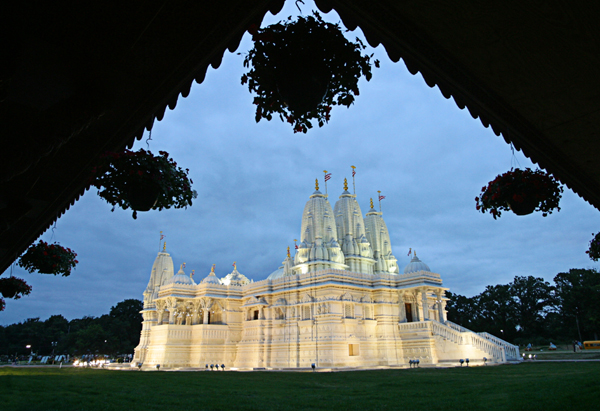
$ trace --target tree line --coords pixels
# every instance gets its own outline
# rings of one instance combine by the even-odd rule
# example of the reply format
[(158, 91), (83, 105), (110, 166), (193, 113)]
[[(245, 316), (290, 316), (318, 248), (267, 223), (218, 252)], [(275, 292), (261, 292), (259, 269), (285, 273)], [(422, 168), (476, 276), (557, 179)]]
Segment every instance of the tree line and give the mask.
[(600, 273), (595, 269), (570, 269), (569, 272), (559, 274), (554, 277), (553, 284), (532, 276), (517, 276), (510, 284), (488, 285), (482, 293), (472, 297), (446, 292), (446, 296), (450, 299), (447, 305), (448, 319), (473, 331), (479, 332), (486, 331), (514, 344), (546, 344), (550, 341), (563, 342), (590, 340), (597, 340), (600, 333)]
[[(31, 318), (22, 322), (0, 327), (0, 355), (9, 357), (29, 355), (33, 351), (36, 355), (67, 354), (78, 356), (85, 354), (106, 354), (115, 356), (121, 354), (132, 354), (139, 341), (142, 324), (142, 316), (140, 312), (143, 307), (142, 301), (135, 299), (127, 299), (111, 307), (110, 313), (97, 317), (87, 316), (69, 321), (61, 315), (53, 315), (43, 322), (38, 318)], [(29, 344), (32, 348), (26, 348)]]

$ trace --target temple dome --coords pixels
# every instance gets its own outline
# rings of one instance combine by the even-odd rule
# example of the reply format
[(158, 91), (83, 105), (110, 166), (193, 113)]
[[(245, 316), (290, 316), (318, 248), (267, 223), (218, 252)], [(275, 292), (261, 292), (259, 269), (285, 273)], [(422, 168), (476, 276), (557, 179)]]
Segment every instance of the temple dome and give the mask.
[[(310, 197), (304, 208), (301, 227), (300, 243), (294, 261), (289, 261), (296, 271), (296, 266), (305, 264), (297, 270), (305, 272), (328, 268), (347, 269), (347, 267), (344, 263), (344, 256), (338, 243), (337, 234), (333, 210), (326, 196), (318, 190), (318, 184), (316, 184), (316, 190)], [(284, 271), (286, 266), (284, 263)]]
[[(233, 272), (229, 274), (220, 280), (220, 283), (224, 285), (242, 286), (250, 283), (250, 281), (247, 277), (242, 274), (238, 272), (237, 267), (234, 267)], [(205, 280), (209, 278), (207, 277)]]
[(430, 272), (430, 269), (427, 264), (423, 263), (415, 254), (408, 265), (404, 268), (404, 274), (406, 274), (414, 272), (423, 271)]
[(222, 284), (221, 282), (215, 274), (214, 271), (211, 271), (209, 275), (202, 280), (202, 284)]
[(397, 264), (397, 260), (393, 254), (391, 244), (389, 232), (386, 225), (381, 212), (374, 209), (373, 201), (371, 198), (371, 207), (364, 218), (366, 237), (372, 248), (373, 252), (373, 257), (376, 261), (375, 266), (375, 272), (379, 272), (389, 274), (399, 274), (399, 268)]
[(196, 284), (190, 276), (187, 276), (183, 270), (183, 265), (181, 265), (180, 270), (172, 277), (166, 282), (167, 285), (171, 284), (192, 285), (196, 285)]
[(280, 278), (284, 276), (284, 266), (280, 266), (279, 268), (270, 274), (267, 278), (269, 280), (274, 280)]

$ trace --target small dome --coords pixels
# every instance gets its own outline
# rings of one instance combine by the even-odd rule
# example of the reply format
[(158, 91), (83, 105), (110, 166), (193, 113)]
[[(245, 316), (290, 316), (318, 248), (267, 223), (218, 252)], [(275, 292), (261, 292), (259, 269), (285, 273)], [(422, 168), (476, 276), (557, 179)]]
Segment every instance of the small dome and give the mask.
[(170, 284), (195, 285), (196, 285), (192, 278), (191, 278), (184, 273), (183, 269), (183, 265), (182, 265), (177, 273), (166, 282), (167, 285)]
[(279, 268), (272, 273), (266, 278), (269, 280), (274, 280), (280, 278), (284, 276), (284, 266), (280, 266)]
[(408, 265), (404, 268), (404, 274), (413, 273), (411, 272), (425, 271), (430, 272), (430, 268), (418, 258), (415, 254)]
[(202, 284), (222, 284), (220, 280), (218, 279), (213, 271), (211, 271), (211, 272), (207, 277), (202, 280)]
[(235, 267), (233, 272), (229, 274), (222, 279), (221, 280), (221, 284), (225, 285), (242, 286), (250, 283), (250, 280), (245, 276), (237, 271), (237, 267)]

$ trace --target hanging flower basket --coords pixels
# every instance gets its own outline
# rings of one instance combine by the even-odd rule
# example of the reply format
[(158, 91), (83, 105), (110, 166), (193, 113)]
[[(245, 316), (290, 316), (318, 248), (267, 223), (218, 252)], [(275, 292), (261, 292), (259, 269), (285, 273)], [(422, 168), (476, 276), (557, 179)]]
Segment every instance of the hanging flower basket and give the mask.
[(595, 234), (593, 239), (590, 241), (589, 248), (586, 252), (593, 261), (598, 261), (600, 258), (600, 232), (596, 234)]
[(0, 278), (0, 292), (4, 298), (11, 298), (18, 299), (25, 295), (29, 295), (32, 289), (24, 280), (14, 277), (10, 277), (8, 278)]
[(475, 208), (483, 213), (489, 212), (495, 218), (500, 217), (502, 210), (510, 210), (519, 215), (526, 215), (536, 211), (541, 211), (544, 217), (552, 213), (553, 208), (560, 212), (559, 202), (563, 189), (559, 182), (550, 174), (540, 170), (533, 171), (528, 168), (524, 170), (515, 169), (498, 176), (485, 187), (483, 187), (480, 196), (475, 198), (477, 204)]
[(182, 170), (167, 152), (159, 151), (159, 156), (155, 156), (149, 151), (141, 149), (136, 152), (126, 150), (122, 153), (106, 153), (102, 156), (98, 165), (92, 171), (91, 184), (99, 189), (98, 195), (113, 206), (113, 212), (116, 205), (126, 210), (130, 207), (133, 211), (133, 219), (137, 218), (137, 211), (146, 211), (153, 209), (183, 208), (192, 205), (192, 199), (197, 197), (196, 191), (191, 189), (192, 180), (188, 178), (189, 169)]
[[(241, 77), (242, 84), (248, 84), (249, 91), (256, 94), (253, 103), (257, 106), (255, 119), (258, 123), (263, 118), (270, 121), (274, 114), (279, 114), (280, 119), (293, 125), (294, 131), (306, 133), (312, 126), (312, 120), (316, 120), (320, 128), (329, 120), (332, 106), (339, 105), (350, 106), (359, 94), (358, 81), (363, 74), (368, 82), (371, 78), (371, 56), (360, 54), (367, 47), (357, 38), (354, 44), (345, 38), (338, 24), (325, 23), (316, 11), (312, 16), (300, 17), (294, 21), (280, 22), (261, 29), (255, 26), (250, 27), (249, 31), (253, 36), (254, 45), (244, 60), (244, 66), (251, 69)], [(375, 59), (374, 63), (378, 68), (379, 62)]]
[(50, 244), (40, 240), (38, 243), (29, 247), (25, 254), (19, 258), (18, 265), (32, 273), (36, 271), (41, 274), (51, 274), (56, 275), (69, 276), (72, 268), (74, 268), (78, 262), (76, 259), (77, 254), (70, 249), (60, 246), (58, 243)]

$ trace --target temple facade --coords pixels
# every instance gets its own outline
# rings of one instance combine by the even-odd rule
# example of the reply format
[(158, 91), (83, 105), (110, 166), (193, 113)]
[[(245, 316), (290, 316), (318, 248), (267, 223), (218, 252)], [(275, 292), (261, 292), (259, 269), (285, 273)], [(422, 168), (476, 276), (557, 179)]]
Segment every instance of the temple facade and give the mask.
[(461, 359), (470, 359), (471, 364), (500, 363), (519, 359), (518, 348), (487, 333), (474, 333), (447, 320), (445, 290), (440, 275), (433, 272), (415, 254), (401, 272), (392, 250), (389, 233), (381, 212), (371, 207), (364, 217), (354, 194), (347, 191), (347, 184), (333, 207), (316, 186), (316, 191), (308, 199), (302, 217), (300, 240), (293, 257), (289, 250), (280, 267), (261, 281), (251, 281), (238, 271), (235, 262), (233, 272), (219, 279), (212, 268), (210, 273), (198, 283), (186, 273), (184, 263), (175, 274), (172, 259), (165, 249), (159, 253), (153, 265), (148, 285), (144, 293), (143, 328), (132, 366), (178, 368), (203, 368), (213, 363), (239, 369), (277, 369), (317, 367), (322, 368), (406, 366), (419, 359), (420, 365), (457, 365)]

